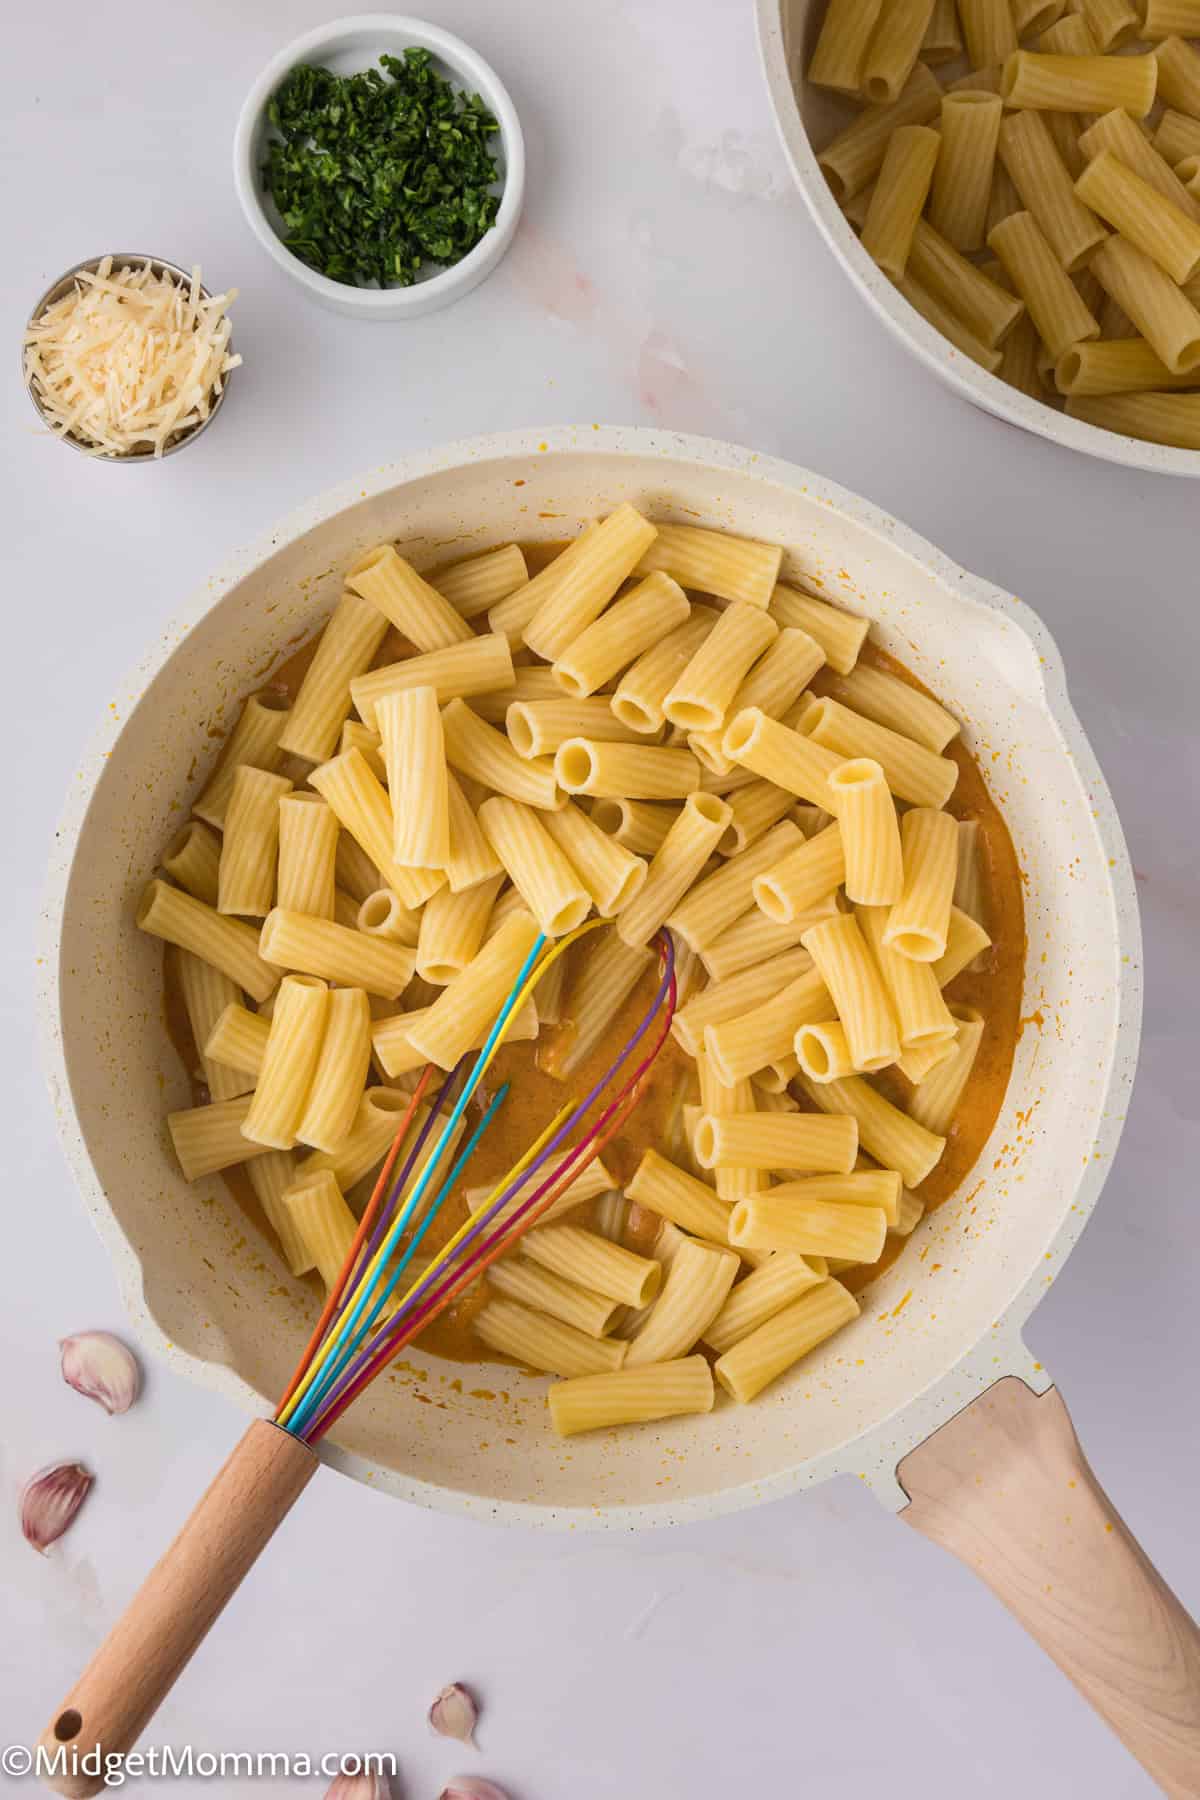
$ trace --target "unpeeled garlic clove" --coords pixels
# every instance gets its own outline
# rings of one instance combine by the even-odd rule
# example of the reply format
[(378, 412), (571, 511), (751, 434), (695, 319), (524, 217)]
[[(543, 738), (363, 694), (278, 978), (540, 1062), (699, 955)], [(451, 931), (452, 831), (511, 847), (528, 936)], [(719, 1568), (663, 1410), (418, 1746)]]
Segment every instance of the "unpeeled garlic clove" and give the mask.
[(361, 1772), (356, 1774), (343, 1774), (336, 1777), (326, 1794), (325, 1800), (391, 1800), (391, 1789), (386, 1777), (382, 1774)]
[(431, 1706), (428, 1715), (429, 1723), (435, 1732), (475, 1747), (474, 1732), (478, 1717), (478, 1708), (470, 1692), (459, 1683), (453, 1683), (442, 1689)]
[(60, 1341), (61, 1359), (60, 1367), (64, 1381), (78, 1393), (101, 1404), (110, 1416), (126, 1412), (134, 1403), (140, 1387), (139, 1367), (130, 1350), (117, 1338), (107, 1332), (91, 1331), (72, 1335)]
[(489, 1779), (473, 1775), (454, 1777), (443, 1790), (439, 1800), (509, 1800), (506, 1792)]
[(22, 1532), (27, 1541), (41, 1553), (60, 1538), (69, 1527), (91, 1488), (94, 1478), (80, 1463), (62, 1463), (44, 1469), (27, 1482), (21, 1496), (20, 1515)]

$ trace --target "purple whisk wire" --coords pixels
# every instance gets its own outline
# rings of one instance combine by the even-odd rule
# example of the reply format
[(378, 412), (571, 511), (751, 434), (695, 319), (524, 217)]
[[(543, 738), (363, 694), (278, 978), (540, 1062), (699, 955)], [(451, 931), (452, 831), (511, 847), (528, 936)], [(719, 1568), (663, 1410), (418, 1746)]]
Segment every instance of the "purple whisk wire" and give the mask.
[[(430, 1270), (416, 1285), (394, 1314), (383, 1331), (361, 1347), (322, 1400), (321, 1406), (302, 1434), (308, 1442), (321, 1435), (324, 1418), (370, 1361), (409, 1329), (413, 1309), (420, 1307), (420, 1318), (435, 1309), (462, 1273), (462, 1256), (516, 1193), (526, 1186), (594, 1103), (645, 1036), (669, 993), (674, 979), (675, 952), (671, 933), (664, 929), (660, 935), (663, 946), (664, 966), (658, 989), (638, 1027), (586, 1096), (540, 1150), (528, 1166), (511, 1180), (456, 1246), (453, 1264)], [(505, 1227), (511, 1231), (565, 1171), (559, 1166), (517, 1208)], [(563, 1160), (566, 1167), (585, 1153), (590, 1142), (619, 1103), (616, 1099), (580, 1145)], [(630, 1088), (639, 1081), (654, 1059), (650, 1058), (635, 1072)]]

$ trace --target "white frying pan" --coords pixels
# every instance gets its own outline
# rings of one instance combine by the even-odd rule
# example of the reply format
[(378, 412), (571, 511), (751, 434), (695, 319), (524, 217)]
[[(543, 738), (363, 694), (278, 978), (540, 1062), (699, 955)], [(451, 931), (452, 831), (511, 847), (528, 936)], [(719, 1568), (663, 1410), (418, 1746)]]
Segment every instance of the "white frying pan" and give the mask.
[[(340, 571), (368, 544), (392, 537), (420, 564), (516, 538), (562, 537), (624, 498), (651, 511), (784, 544), (787, 573), (875, 619), (878, 637), (957, 711), (1003, 806), (1026, 879), (1028, 958), (1023, 1030), (1005, 1106), (989, 1145), (960, 1193), (917, 1228), (932, 1253), (909, 1251), (865, 1293), (862, 1319), (750, 1407), (577, 1441), (564, 1460), (550, 1432), (541, 1383), (507, 1368), (479, 1376), (485, 1399), (452, 1390), (452, 1371), (430, 1358), (426, 1384), (445, 1408), (424, 1407), (390, 1381), (365, 1395), (321, 1454), (342, 1471), (421, 1504), (538, 1528), (653, 1527), (749, 1506), (849, 1470), (869, 1480), (883, 1503), (975, 1567), (1172, 1794), (1200, 1796), (1200, 1636), (1126, 1531), (1085, 1464), (1061, 1400), (1020, 1339), (1024, 1320), (1059, 1270), (1097, 1198), (1118, 1137), (1134, 1072), (1140, 1005), (1140, 944), (1131, 870), (1110, 796), (1069, 704), (1056, 648), (1030, 608), (959, 570), (893, 520), (804, 470), (714, 442), (650, 431), (579, 428), (482, 438), (411, 457), (306, 506), (208, 584), (154, 647), (92, 749), (63, 820), (50, 887), (41, 1002), (55, 1102), (69, 1159), (120, 1277), (140, 1337), (178, 1369), (260, 1414), (282, 1391), (309, 1328), (309, 1299), (225, 1203), (205, 1208), (175, 1170), (162, 1125), (164, 1107), (186, 1103), (186, 1080), (159, 1026), (161, 948), (132, 927), (135, 897), (177, 821), (171, 803), (194, 786), (193, 754), (287, 641), (313, 629), (340, 589)], [(210, 1622), (174, 1614), (155, 1622), (144, 1698), (151, 1710)], [(667, 1500), (657, 1482), (667, 1448), (676, 1474)]]

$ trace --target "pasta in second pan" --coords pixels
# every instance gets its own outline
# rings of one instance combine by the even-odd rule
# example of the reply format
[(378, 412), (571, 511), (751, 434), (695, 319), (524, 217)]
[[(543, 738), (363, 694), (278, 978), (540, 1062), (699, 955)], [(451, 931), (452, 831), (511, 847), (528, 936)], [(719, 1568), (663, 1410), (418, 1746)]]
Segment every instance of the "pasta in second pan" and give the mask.
[[(537, 984), (487, 1077), (503, 1105), (432, 1220), (420, 1256), (436, 1253), (565, 1104), (588, 1093), (643, 1015), (657, 978), (656, 930), (674, 933), (677, 1020), (621, 1130), (488, 1275), (476, 1280), (416, 1340), (421, 1351), (458, 1360), (510, 1360), (548, 1376), (551, 1423), (564, 1435), (744, 1404), (873, 1304), (870, 1285), (970, 1171), (999, 1111), (1015, 1041), (1024, 953), (1020, 884), (1008, 835), (945, 696), (929, 696), (867, 636), (867, 622), (800, 588), (776, 547), (691, 524), (661, 526), (627, 501), (563, 552), (547, 545), (484, 547), (456, 612), (430, 573), (379, 547), (353, 569), (356, 654), (290, 652), (241, 712), (223, 772), (197, 782), (197, 817), (175, 834), (142, 897), (137, 923), (166, 944), (166, 1014), (193, 1087), (168, 1124), (185, 1178), (217, 1174), (313, 1306), (329, 1285), (426, 1061), (441, 1075), (477, 1050), (530, 947), (589, 918), (599, 924)], [(279, 758), (276, 729), (295, 712), (309, 667), (320, 669), (324, 759)], [(900, 81), (916, 15), (879, 60), (880, 80)], [(853, 34), (829, 48), (830, 83), (842, 81)], [(482, 1114), (474, 1100), (455, 1134), (460, 1151)], [(931, 132), (900, 142), (929, 158)]]
[(1101, 429), (1185, 449), (1200, 449), (1200, 201), (1194, 159), (1200, 151), (1200, 50), (1200, 10), (1137, 8), (1127, 0), (1059, 0), (951, 0), (946, 8), (862, 0), (826, 0), (808, 63), (795, 76), (826, 91), (821, 113), (844, 120), (817, 149), (817, 160), (863, 249), (904, 299), (959, 352), (1020, 393)]

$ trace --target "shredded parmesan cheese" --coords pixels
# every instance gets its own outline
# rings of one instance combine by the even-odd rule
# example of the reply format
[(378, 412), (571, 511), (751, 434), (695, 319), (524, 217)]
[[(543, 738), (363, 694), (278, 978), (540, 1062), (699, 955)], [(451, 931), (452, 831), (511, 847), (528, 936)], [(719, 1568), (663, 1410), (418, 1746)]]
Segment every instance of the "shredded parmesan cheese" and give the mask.
[(171, 441), (203, 423), (223, 389), (223, 378), (243, 359), (228, 352), (231, 330), (228, 310), (237, 290), (205, 299), (197, 266), (189, 281), (154, 272), (150, 264), (112, 271), (112, 257), (106, 257), (95, 272), (80, 272), (71, 291), (48, 307), (26, 328), (25, 363), (27, 378), (53, 432), (74, 437), (93, 455), (114, 458), (149, 449), (158, 458)]

